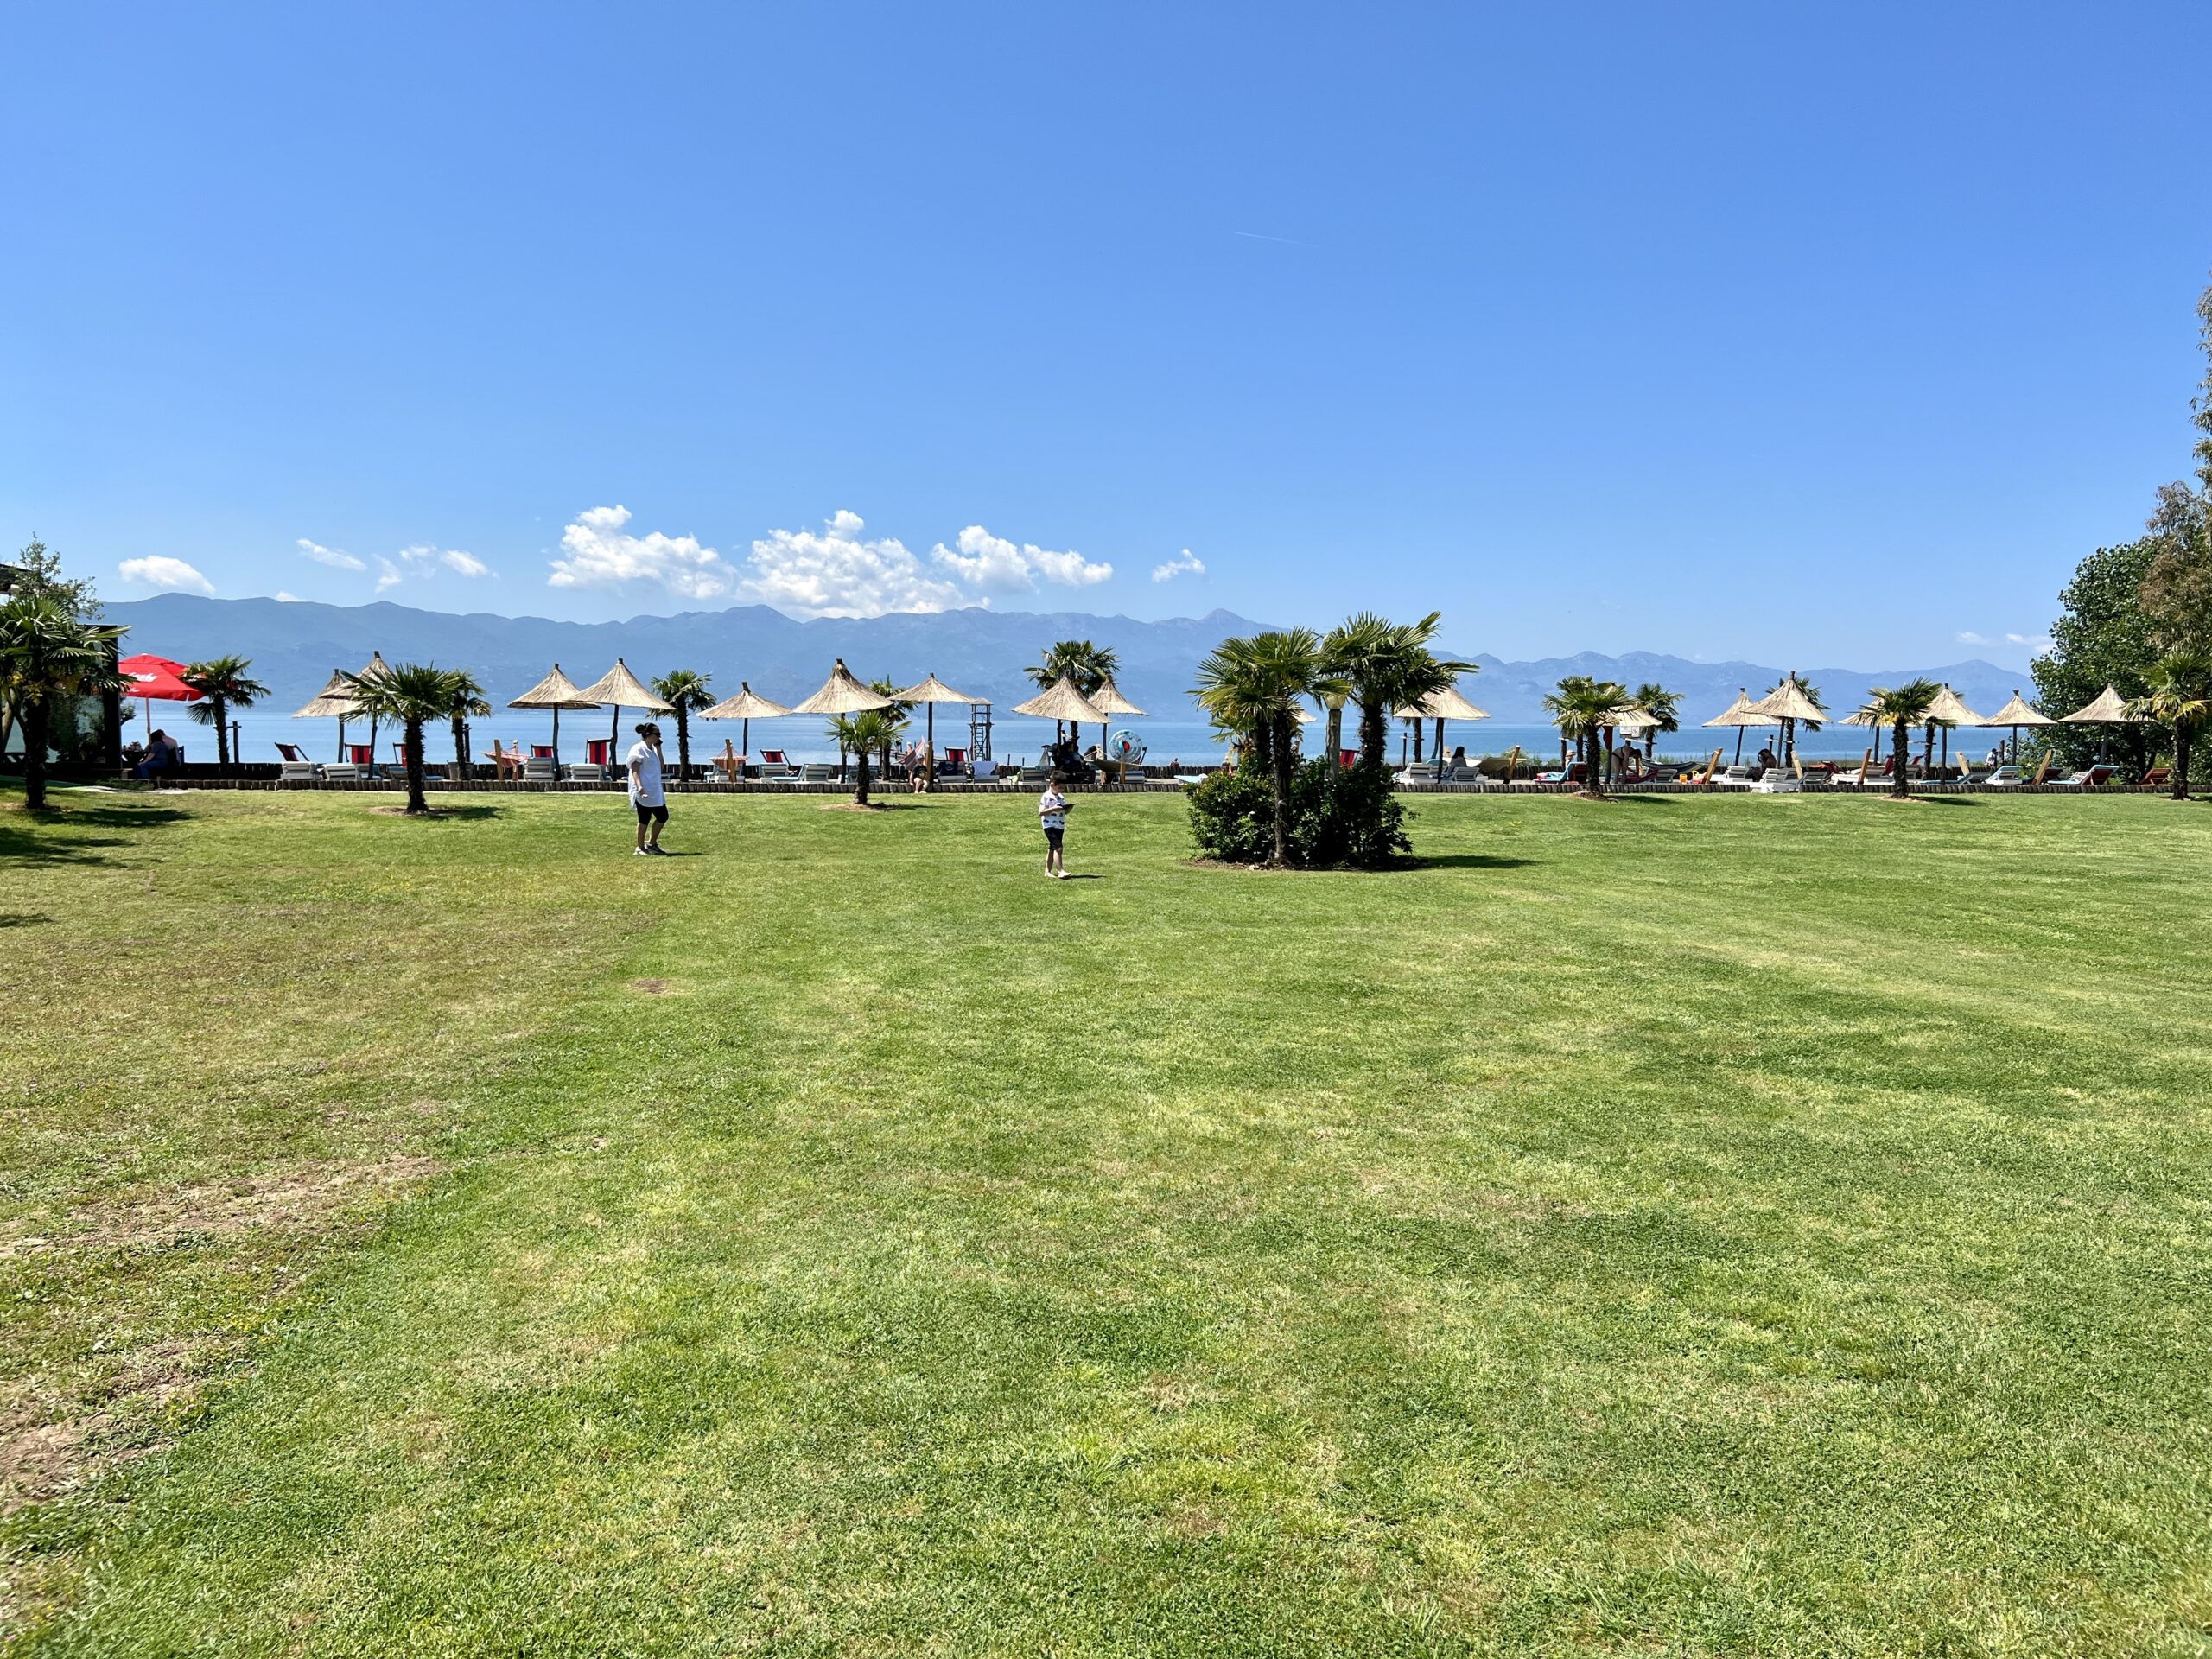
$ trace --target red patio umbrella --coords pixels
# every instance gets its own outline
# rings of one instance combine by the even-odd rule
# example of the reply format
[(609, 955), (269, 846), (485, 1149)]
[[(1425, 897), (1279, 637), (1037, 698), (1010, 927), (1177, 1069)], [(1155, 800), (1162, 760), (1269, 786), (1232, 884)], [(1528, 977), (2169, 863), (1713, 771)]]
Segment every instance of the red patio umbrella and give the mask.
[(143, 701), (142, 717), (150, 742), (150, 702), (157, 700), (187, 703), (200, 700), (200, 695), (181, 681), (186, 664), (150, 654), (141, 654), (122, 659), (117, 667), (125, 683), (123, 696)]

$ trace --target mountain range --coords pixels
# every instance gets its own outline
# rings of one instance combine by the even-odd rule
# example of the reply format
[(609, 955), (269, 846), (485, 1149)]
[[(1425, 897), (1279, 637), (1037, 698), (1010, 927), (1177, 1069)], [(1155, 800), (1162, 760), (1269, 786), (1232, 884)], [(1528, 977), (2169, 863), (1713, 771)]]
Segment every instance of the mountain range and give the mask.
[[(304, 704), (338, 668), (357, 669), (376, 651), (390, 661), (427, 661), (472, 670), (499, 703), (530, 688), (556, 662), (580, 684), (597, 678), (620, 655), (645, 679), (681, 665), (710, 674), (718, 694), (734, 693), (742, 677), (764, 696), (791, 703), (817, 689), (839, 656), (861, 677), (911, 683), (928, 674), (1005, 709), (1034, 693), (1023, 670), (1058, 639), (1087, 639), (1119, 652), (1121, 689), (1159, 719), (1198, 719), (1187, 694), (1198, 661), (1222, 639), (1268, 626), (1218, 609), (1201, 618), (1147, 621), (1077, 613), (1015, 613), (980, 609), (800, 621), (762, 605), (596, 623), (426, 611), (382, 601), (356, 607), (268, 599), (225, 600), (168, 594), (105, 606), (108, 621), (130, 627), (124, 648), (187, 661), (232, 652), (252, 659), (254, 675), (271, 688), (270, 709)], [(1682, 694), (1686, 725), (1719, 713), (1745, 687), (1757, 697), (1780, 680), (1783, 669), (1738, 661), (1710, 663), (1649, 652), (1513, 661), (1454, 642), (1448, 649), (1480, 667), (1463, 687), (1471, 698), (1506, 725), (1545, 724), (1541, 698), (1567, 674), (1662, 684)], [(1942, 665), (1866, 669), (1795, 665), (1838, 712), (1858, 706), (1871, 687), (1923, 676), (1950, 684), (1972, 708), (1994, 709), (2026, 681), (2024, 674), (1974, 659)]]

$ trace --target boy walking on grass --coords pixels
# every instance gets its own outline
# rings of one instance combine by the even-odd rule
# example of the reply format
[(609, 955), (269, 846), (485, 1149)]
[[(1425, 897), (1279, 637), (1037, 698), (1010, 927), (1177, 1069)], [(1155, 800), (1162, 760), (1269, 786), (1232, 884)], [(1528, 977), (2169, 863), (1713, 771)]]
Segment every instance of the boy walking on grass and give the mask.
[(1039, 798), (1037, 810), (1047, 845), (1046, 874), (1053, 879), (1066, 879), (1063, 855), (1063, 843), (1066, 815), (1071, 809), (1061, 791), (1066, 780), (1064, 773), (1055, 769)]
[(637, 818), (636, 855), (664, 855), (658, 840), (669, 817), (663, 785), (660, 735), (657, 723), (647, 721), (635, 727), (639, 740), (626, 754), (628, 791)]

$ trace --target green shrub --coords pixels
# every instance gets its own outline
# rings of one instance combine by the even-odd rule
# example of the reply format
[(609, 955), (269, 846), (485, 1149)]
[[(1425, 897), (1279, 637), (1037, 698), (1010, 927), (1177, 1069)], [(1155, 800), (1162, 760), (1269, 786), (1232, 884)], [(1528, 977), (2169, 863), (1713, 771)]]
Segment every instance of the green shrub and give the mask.
[[(1411, 849), (1403, 830), (1403, 809), (1382, 768), (1360, 766), (1338, 772), (1324, 758), (1302, 762), (1291, 774), (1287, 792), (1287, 852), (1292, 867), (1381, 868)], [(1272, 781), (1257, 768), (1234, 768), (1216, 773), (1190, 791), (1187, 798), (1194, 837), (1200, 856), (1237, 864), (1265, 863), (1273, 856), (1274, 816)]]

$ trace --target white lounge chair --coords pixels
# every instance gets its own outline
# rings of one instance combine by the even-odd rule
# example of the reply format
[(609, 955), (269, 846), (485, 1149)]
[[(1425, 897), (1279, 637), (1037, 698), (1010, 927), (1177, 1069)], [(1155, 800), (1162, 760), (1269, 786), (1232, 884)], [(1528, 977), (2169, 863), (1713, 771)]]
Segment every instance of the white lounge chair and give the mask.
[(559, 775), (555, 761), (549, 757), (526, 757), (523, 762), (522, 780), (526, 783), (551, 785), (559, 781)]
[(1980, 781), (1989, 787), (2018, 787), (2027, 783), (2026, 776), (2022, 767), (2008, 763), (1997, 767)]
[(1712, 787), (1750, 790), (1756, 785), (1758, 768), (1749, 765), (1738, 764), (1727, 766), (1711, 779)]
[(1439, 781), (1437, 767), (1432, 763), (1422, 760), (1410, 763), (1394, 777), (1394, 782), (1399, 785), (1433, 785)]
[(837, 767), (826, 763), (806, 763), (798, 774), (800, 782), (810, 784), (825, 784), (837, 781)]
[(606, 766), (595, 762), (570, 763), (566, 768), (567, 780), (572, 783), (600, 784), (606, 782), (607, 772)]

